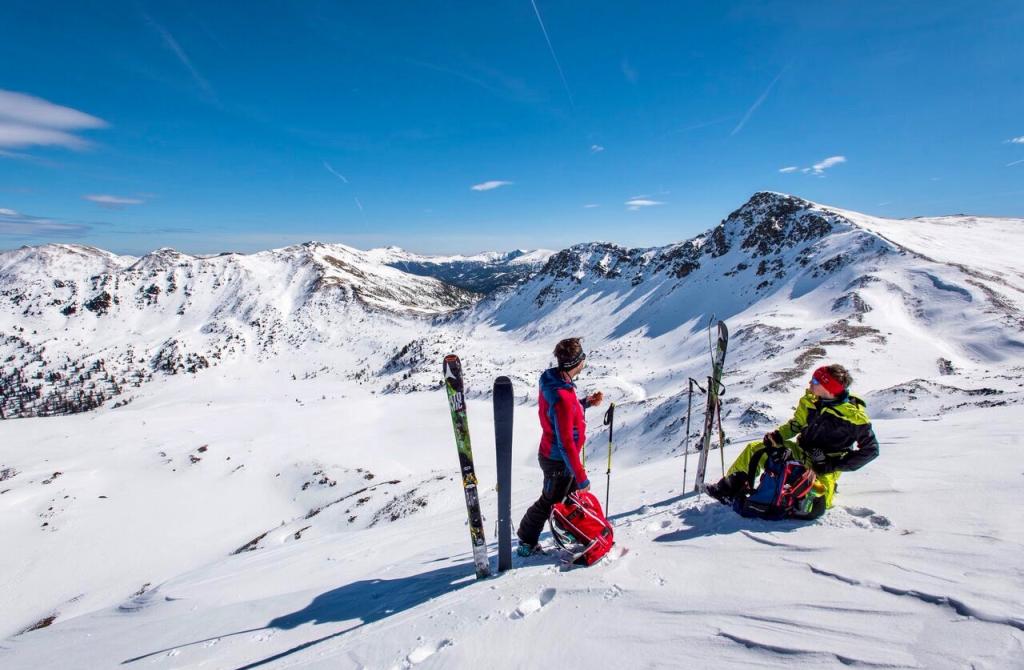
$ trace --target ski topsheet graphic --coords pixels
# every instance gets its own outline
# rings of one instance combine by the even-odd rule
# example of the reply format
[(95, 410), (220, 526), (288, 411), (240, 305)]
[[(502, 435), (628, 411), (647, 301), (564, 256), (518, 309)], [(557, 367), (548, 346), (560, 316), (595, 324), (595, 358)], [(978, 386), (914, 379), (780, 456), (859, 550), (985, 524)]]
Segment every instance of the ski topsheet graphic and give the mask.
[(727, 327), (723, 321), (718, 321), (718, 334), (717, 341), (714, 347), (712, 359), (712, 374), (708, 377), (707, 400), (702, 439), (700, 445), (700, 453), (694, 490), (698, 492), (703, 492), (705, 485), (705, 473), (713, 435), (717, 423), (719, 438), (719, 449), (724, 449), (724, 436), (721, 426), (720, 409), (721, 381), (729, 335)]
[(443, 362), (444, 382), (448, 397), (466, 502), (473, 553), (477, 578), (489, 577), (490, 573), (482, 516), (480, 509), (477, 478), (475, 474), (465, 401), (461, 362), (456, 355), (447, 355)]
[(511, 513), (511, 477), (514, 398), (511, 380), (504, 375), (495, 379), (493, 390), (493, 402), (496, 452), (498, 504), (498, 536), (499, 552), (498, 571), (504, 571), (512, 567), (511, 528), (512, 524)]

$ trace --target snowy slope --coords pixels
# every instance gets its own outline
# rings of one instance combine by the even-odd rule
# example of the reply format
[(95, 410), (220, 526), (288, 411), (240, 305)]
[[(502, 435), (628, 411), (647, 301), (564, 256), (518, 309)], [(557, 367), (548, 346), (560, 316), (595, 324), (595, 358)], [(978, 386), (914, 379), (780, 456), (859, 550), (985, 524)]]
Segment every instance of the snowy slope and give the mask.
[[(293, 289), (325, 275), (327, 253), (391, 287), (374, 253), (301, 249), (243, 266), (262, 282), (258, 291), (224, 301), (229, 272), (192, 284), (194, 308), (181, 317), (124, 299), (103, 333), (48, 320), (44, 272), (22, 269), (4, 291), (38, 278), (17, 312), (3, 305), (3, 331), (54, 351), (95, 347), (97, 339), (201, 341), (182, 324), (203, 332), (209, 322), (226, 323), (248, 301), (284, 315), (271, 343), (253, 336), (243, 318), (235, 326), (245, 346), (194, 373), (160, 374), (120, 395), (132, 404), (68, 416), (0, 422), (0, 509), (7, 549), (0, 557), (4, 604), (0, 666), (21, 667), (529, 667), (571, 654), (573, 663), (604, 667), (748, 667), (761, 665), (1014, 668), (1024, 644), (1024, 577), (1018, 563), (1024, 532), (1015, 517), (1024, 497), (1017, 460), (1024, 393), (1020, 277), (1011, 260), (1024, 246), (1024, 220), (882, 220), (772, 193), (760, 193), (716, 227), (688, 242), (644, 250), (593, 242), (558, 252), (516, 290), (492, 295), (465, 310), (448, 303), (427, 320), (407, 307), (382, 309)], [(441, 355), (453, 350), (463, 356), (488, 538), (493, 538), (496, 503), (488, 387), (498, 373), (512, 376), (518, 397), (513, 483), (514, 518), (537, 496), (535, 380), (557, 338), (581, 334), (590, 353), (580, 391), (603, 389), (618, 405), (610, 508), (625, 555), (587, 570), (562, 570), (554, 556), (518, 560), (514, 573), (475, 583), (445, 397), (437, 387)], [(849, 366), (875, 420), (883, 455), (862, 471), (844, 476), (835, 510), (812, 524), (752, 522), (683, 491), (685, 380), (709, 373), (706, 322), (712, 312), (727, 320), (733, 335), (725, 374), (725, 459), (787, 417), (813, 367), (831, 359)], [(139, 259), (90, 260), (132, 290), (146, 285), (121, 272), (146, 260), (146, 273), (209, 260), (159, 253)], [(592, 411), (588, 462), (598, 495), (603, 497), (606, 435)], [(976, 250), (964, 230), (1000, 243)], [(400, 272), (395, 283), (423, 280)]]

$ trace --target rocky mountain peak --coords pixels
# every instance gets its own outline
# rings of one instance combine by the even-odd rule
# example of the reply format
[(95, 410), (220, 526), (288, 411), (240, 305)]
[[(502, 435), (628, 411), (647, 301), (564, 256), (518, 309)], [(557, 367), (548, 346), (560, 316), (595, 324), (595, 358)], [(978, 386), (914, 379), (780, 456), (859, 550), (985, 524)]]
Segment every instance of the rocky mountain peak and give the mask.
[(755, 257), (765, 257), (806, 242), (811, 242), (825, 237), (840, 227), (852, 225), (849, 220), (835, 212), (798, 197), (774, 192), (762, 191), (756, 193), (743, 205), (728, 216), (712, 234), (712, 244), (723, 248), (712, 255), (722, 255), (733, 242), (738, 242), (741, 248), (747, 250)]

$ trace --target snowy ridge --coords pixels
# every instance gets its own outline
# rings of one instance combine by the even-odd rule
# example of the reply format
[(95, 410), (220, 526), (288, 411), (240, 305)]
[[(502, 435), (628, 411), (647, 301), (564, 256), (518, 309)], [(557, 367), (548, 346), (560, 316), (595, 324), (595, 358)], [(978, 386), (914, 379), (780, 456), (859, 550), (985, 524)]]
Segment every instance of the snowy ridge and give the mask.
[[(16, 668), (175, 667), (521, 667), (559, 657), (571, 636), (580, 662), (598, 667), (672, 664), (683, 657), (696, 667), (746, 667), (795, 663), (810, 667), (1013, 667), (1024, 639), (1019, 554), (1024, 535), (1017, 518), (1024, 494), (1017, 469), (1024, 391), (1020, 282), (1011, 256), (1024, 245), (1022, 220), (969, 218), (892, 221), (851, 213), (780, 194), (760, 193), (717, 226), (688, 242), (644, 250), (591, 242), (553, 254), (530, 277), (508, 289), (427, 312), (373, 307), (414, 299), (400, 290), (358, 299), (355, 292), (390, 274), (413, 290), (422, 280), (341, 245), (302, 245), (260, 254), (199, 259), (162, 252), (140, 259), (112, 260), (110, 312), (61, 316), (46, 275), (23, 265), (0, 299), (0, 332), (35, 352), (18, 362), (29, 385), (35, 372), (60, 372), (57, 351), (79, 362), (111, 341), (133, 349), (131, 360), (178, 362), (209, 352), (209, 337), (224, 338), (220, 358), (170, 376), (146, 363), (150, 383), (127, 384), (115, 401), (73, 416), (0, 422), (0, 509), (11, 548), (0, 555), (5, 600), (0, 665)], [(583, 335), (589, 358), (579, 391), (602, 389), (617, 406), (610, 510), (619, 544), (631, 551), (587, 570), (563, 570), (554, 555), (518, 560), (512, 574), (475, 583), (447, 405), (437, 383), (443, 354), (462, 356), (487, 538), (494, 541), (494, 462), (489, 388), (496, 374), (511, 376), (517, 395), (512, 494), (516, 520), (538, 494), (535, 382), (558, 338)], [(695, 397), (694, 426), (686, 427), (686, 379), (708, 374), (707, 319), (713, 313), (727, 320), (732, 334), (724, 379), (725, 463), (746, 443), (786, 420), (812, 368), (831, 360), (848, 366), (875, 422), (883, 454), (862, 471), (844, 475), (836, 508), (814, 523), (749, 521), (690, 493), (681, 480), (684, 439), (696, 440), (704, 401)], [(587, 466), (602, 501), (607, 440), (598, 410), (589, 413)], [(193, 292), (184, 316), (162, 290), (153, 306), (137, 292), (170, 272)], [(982, 253), (967, 244), (965, 233), (1001, 237)], [(100, 368), (82, 368), (85, 388), (114, 365), (108, 356)], [(719, 476), (719, 454), (711, 453), (710, 476)], [(142, 355), (145, 340), (164, 345)]]

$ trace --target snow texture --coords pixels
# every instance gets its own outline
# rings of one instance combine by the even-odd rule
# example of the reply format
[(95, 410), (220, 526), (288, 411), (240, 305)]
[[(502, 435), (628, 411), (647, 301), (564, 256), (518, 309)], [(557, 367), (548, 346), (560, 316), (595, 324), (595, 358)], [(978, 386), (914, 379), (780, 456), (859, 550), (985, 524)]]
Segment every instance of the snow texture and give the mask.
[[(1024, 470), (1019, 465), (1024, 395), (1024, 220), (966, 217), (884, 220), (773, 193), (759, 193), (720, 224), (690, 241), (646, 250), (592, 242), (560, 251), (437, 258), (313, 243), (249, 255), (189, 256), (166, 248), (136, 259), (70, 244), (0, 252), (0, 516), (3, 536), (0, 665), (5, 668), (273, 668), (536, 667), (558, 661), (595, 667), (1018, 667), (1024, 646), (1024, 529), (1016, 516), (1024, 503)], [(490, 387), (497, 374), (511, 377), (517, 395), (512, 497), (516, 519), (539, 494), (535, 384), (558, 338), (581, 335), (589, 356), (579, 391), (601, 390), (617, 404), (610, 507), (619, 550), (591, 568), (568, 568), (555, 552), (517, 559), (512, 572), (475, 581), (462, 488), (439, 366), (444, 353), (457, 352), (464, 362), (470, 422), (488, 538), (495, 538), (496, 496)], [(750, 521), (699, 495), (682, 478), (685, 444), (695, 445), (703, 418), (703, 397), (694, 398), (693, 427), (685, 425), (687, 380), (709, 374), (707, 324), (713, 313), (733, 332), (723, 382), (724, 454), (711, 453), (710, 477), (752, 440), (788, 418), (813, 368), (831, 360), (848, 366), (873, 418), (882, 456), (860, 471), (843, 475), (834, 509), (814, 523)], [(591, 411), (587, 460), (596, 493), (603, 501), (608, 444), (599, 409)], [(488, 285), (485, 291), (452, 285), (449, 271)], [(514, 281), (491, 280), (519, 265)]]

